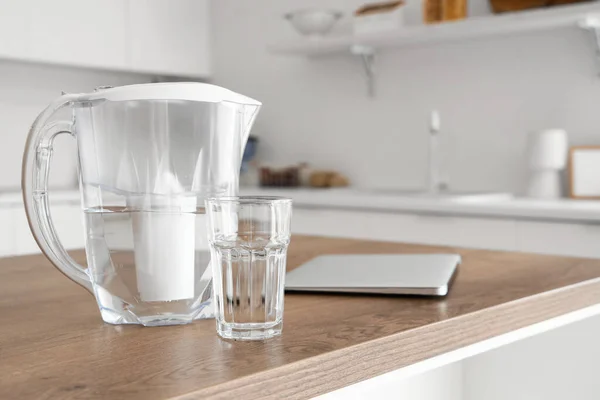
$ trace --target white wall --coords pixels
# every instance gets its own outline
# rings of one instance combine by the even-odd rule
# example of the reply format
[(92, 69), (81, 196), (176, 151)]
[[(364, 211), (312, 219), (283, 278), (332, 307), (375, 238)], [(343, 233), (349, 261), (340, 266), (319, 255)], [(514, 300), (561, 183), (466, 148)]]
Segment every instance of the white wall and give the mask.
[[(148, 82), (149, 76), (106, 72), (42, 65), (37, 65), (0, 61), (0, 190), (20, 190), (21, 174), (21, 162), (25, 141), (30, 127), (37, 115), (47, 106), (49, 102), (60, 95), (62, 91), (74, 93), (90, 91), (100, 85), (121, 85), (133, 83)], [(75, 141), (66, 136), (57, 138), (51, 172), (51, 184), (55, 187), (76, 186), (76, 164)]]
[[(359, 63), (350, 56), (309, 59), (271, 55), (265, 50), (268, 43), (296, 36), (281, 15), (287, 11), (311, 6), (339, 8), (348, 13), (365, 0), (257, 0), (251, 1), (219, 0), (212, 3), (215, 61), (215, 82), (263, 101), (264, 105), (254, 130), (262, 139), (260, 155), (264, 160), (281, 164), (298, 161), (310, 161), (314, 166), (335, 168), (347, 172), (356, 185), (375, 187), (416, 187), (424, 184), (426, 178), (427, 142), (426, 130), (429, 110), (436, 107), (441, 111), (443, 132), (453, 137), (445, 152), (448, 156), (447, 172), (451, 187), (464, 190), (491, 189), (519, 191), (526, 182), (525, 150), (528, 131), (560, 126), (568, 130), (572, 144), (600, 143), (600, 86), (590, 37), (575, 28), (549, 32), (389, 51), (378, 57), (378, 94), (374, 100), (367, 97)], [(469, 2), (478, 15), (487, 11), (487, 1)], [(419, 5), (409, 1), (413, 8), (419, 10)]]

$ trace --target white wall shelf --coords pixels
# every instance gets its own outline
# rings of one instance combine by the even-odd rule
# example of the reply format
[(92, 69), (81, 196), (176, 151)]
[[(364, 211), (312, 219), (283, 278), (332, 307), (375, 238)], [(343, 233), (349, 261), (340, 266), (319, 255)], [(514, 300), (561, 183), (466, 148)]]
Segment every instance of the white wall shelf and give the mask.
[(312, 56), (347, 52), (355, 45), (369, 46), (379, 49), (441, 43), (453, 41), (547, 30), (570, 26), (575, 27), (582, 21), (589, 17), (595, 17), (600, 18), (600, 1), (572, 6), (556, 7), (532, 11), (475, 17), (460, 21), (408, 27), (399, 31), (357, 36), (353, 35), (323, 37), (323, 38), (300, 38), (290, 41), (272, 44), (269, 48), (270, 52), (278, 54), (290, 54)]
[[(372, 63), (374, 54), (385, 49), (399, 48), (411, 46), (433, 45), (449, 42), (549, 30), (569, 27), (590, 29), (597, 39), (600, 26), (600, 0), (574, 5), (548, 8), (539, 10), (475, 17), (460, 21), (426, 25), (410, 26), (397, 31), (356, 36), (351, 34), (340, 36), (328, 36), (321, 38), (300, 38), (270, 45), (268, 49), (272, 54), (307, 56), (322, 56), (349, 53), (361, 56), (364, 62), (369, 92), (373, 94), (373, 82)], [(597, 49), (600, 59), (600, 40), (595, 42)]]

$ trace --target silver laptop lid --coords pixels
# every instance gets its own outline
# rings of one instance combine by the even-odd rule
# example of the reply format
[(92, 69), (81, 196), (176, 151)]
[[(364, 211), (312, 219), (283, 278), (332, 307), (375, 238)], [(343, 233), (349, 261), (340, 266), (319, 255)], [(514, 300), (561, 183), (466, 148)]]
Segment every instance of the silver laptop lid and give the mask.
[(403, 294), (445, 296), (461, 261), (461, 256), (454, 254), (394, 254), (392, 255), (328, 255), (316, 257), (290, 272), (286, 276), (285, 288), (289, 291), (306, 291)]

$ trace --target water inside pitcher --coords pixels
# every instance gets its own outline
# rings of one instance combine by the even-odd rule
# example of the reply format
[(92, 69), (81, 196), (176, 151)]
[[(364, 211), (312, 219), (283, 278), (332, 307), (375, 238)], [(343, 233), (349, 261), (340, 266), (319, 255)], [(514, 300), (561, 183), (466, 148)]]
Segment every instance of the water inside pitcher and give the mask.
[[(29, 135), (23, 166), (23, 193), (31, 229), (43, 252), (60, 270), (95, 294), (103, 320), (113, 324), (129, 323), (148, 325), (176, 324), (213, 316), (210, 260), (204, 205), (205, 198), (237, 195), (241, 159), (249, 132), (260, 106), (259, 102), (216, 86), (197, 83), (163, 83), (101, 89), (89, 94), (65, 95), (54, 102), (36, 120)], [(47, 180), (53, 139), (59, 133), (70, 133), (77, 139), (80, 170), (80, 187), (85, 225), (87, 269), (77, 265), (60, 245), (49, 214)], [(65, 106), (73, 107), (73, 120), (47, 124), (53, 112)]]

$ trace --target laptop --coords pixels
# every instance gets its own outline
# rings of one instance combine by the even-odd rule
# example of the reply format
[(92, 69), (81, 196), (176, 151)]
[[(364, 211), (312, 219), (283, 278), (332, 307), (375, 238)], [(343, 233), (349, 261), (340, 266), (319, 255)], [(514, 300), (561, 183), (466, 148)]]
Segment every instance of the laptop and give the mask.
[(371, 255), (328, 255), (318, 256), (286, 274), (285, 287), (286, 291), (355, 293), (442, 296), (447, 294), (450, 286), (457, 273), (461, 260), (460, 255), (454, 254), (375, 254)]

